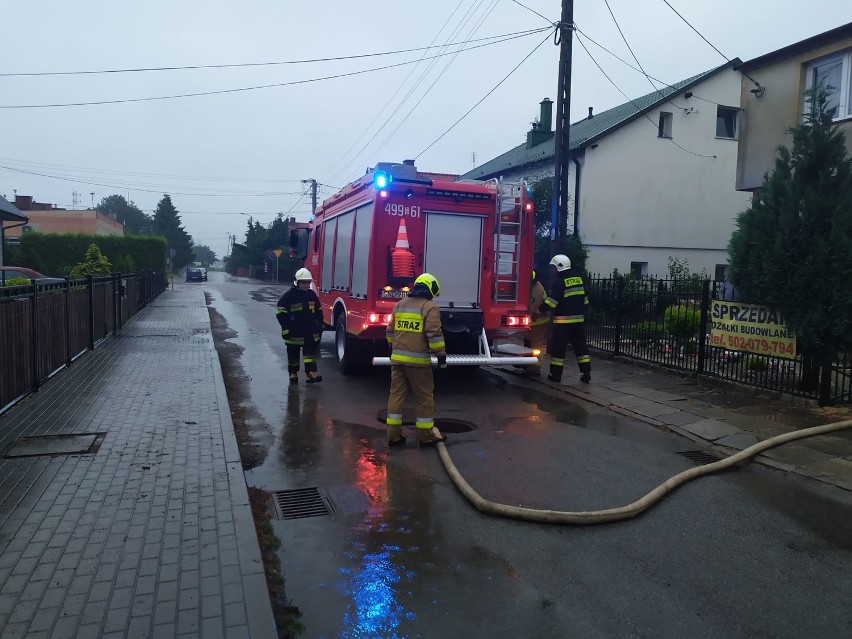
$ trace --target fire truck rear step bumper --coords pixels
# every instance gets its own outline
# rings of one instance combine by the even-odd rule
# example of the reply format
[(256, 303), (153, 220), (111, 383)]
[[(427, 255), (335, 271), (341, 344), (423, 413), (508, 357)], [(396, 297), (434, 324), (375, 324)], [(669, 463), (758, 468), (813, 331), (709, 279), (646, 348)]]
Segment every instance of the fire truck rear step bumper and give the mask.
[[(516, 365), (520, 366), (533, 365), (538, 364), (538, 358), (533, 356), (520, 356), (490, 357), (482, 355), (450, 355), (446, 357), (448, 366), (485, 366)], [(371, 362), (375, 366), (389, 366), (391, 362), (389, 357), (374, 357)], [(437, 365), (437, 358), (432, 357), (432, 361), (433, 365)]]

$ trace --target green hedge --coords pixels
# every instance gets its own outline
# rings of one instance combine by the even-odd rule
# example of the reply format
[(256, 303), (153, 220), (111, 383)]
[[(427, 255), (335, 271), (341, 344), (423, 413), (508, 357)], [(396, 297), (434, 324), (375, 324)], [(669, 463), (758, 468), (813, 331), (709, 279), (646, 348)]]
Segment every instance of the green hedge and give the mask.
[(21, 238), (19, 265), (30, 268), (52, 277), (68, 276), (73, 267), (84, 260), (86, 251), (91, 243), (95, 243), (117, 272), (127, 273), (145, 270), (166, 271), (167, 241), (161, 237), (137, 236), (102, 236), (82, 234), (59, 234), (25, 233)]

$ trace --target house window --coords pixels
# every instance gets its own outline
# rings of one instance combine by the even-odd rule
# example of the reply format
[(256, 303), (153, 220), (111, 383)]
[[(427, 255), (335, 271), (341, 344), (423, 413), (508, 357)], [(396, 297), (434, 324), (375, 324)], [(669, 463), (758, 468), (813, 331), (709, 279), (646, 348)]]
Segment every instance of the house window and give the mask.
[(659, 116), (658, 137), (665, 138), (672, 138), (672, 128), (673, 114), (670, 112), (660, 112)]
[(808, 89), (821, 84), (828, 92), (827, 108), (834, 111), (833, 116), (835, 120), (847, 118), (852, 116), (852, 84), (850, 80), (850, 72), (852, 72), (852, 49), (810, 63), (807, 68), (807, 80), (806, 84)]
[(727, 264), (716, 264), (714, 271), (714, 277), (716, 281), (720, 282), (725, 280), (727, 276), (728, 266)]
[(635, 277), (639, 278), (648, 274), (648, 262), (631, 262), (630, 271)]
[(737, 135), (737, 123), (738, 109), (729, 107), (717, 106), (716, 131), (716, 138), (736, 139)]

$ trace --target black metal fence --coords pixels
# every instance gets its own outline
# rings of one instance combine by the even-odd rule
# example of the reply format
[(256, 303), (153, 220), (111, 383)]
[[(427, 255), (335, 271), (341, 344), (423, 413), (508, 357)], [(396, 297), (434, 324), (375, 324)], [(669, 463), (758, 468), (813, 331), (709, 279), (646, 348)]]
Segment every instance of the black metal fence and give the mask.
[(38, 389), (43, 382), (88, 350), (94, 349), (99, 342), (119, 329), (126, 321), (165, 289), (164, 273), (149, 271), (142, 273), (80, 279), (48, 284), (39, 284), (34, 281), (29, 285), (0, 287), (0, 414), (28, 393)]
[(586, 333), (589, 346), (603, 351), (702, 375), (706, 375), (760, 388), (818, 400), (821, 404), (852, 403), (852, 351), (839, 352), (831, 365), (821, 366), (797, 353), (793, 359), (725, 349), (710, 343), (710, 308), (712, 300), (719, 298), (722, 282), (694, 277), (680, 280), (668, 279), (617, 277), (608, 278), (590, 277), (585, 284), (590, 305), (586, 320)]

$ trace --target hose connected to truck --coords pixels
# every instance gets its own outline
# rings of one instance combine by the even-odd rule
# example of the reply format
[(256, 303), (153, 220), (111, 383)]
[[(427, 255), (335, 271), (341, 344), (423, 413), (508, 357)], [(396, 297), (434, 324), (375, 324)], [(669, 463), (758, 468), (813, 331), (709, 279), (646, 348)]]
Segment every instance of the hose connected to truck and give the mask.
[[(726, 469), (742, 461), (749, 459), (766, 450), (797, 440), (839, 431), (852, 427), (852, 420), (846, 420), (782, 434), (760, 442), (720, 461), (687, 470), (672, 477), (638, 500), (626, 506), (598, 511), (572, 512), (531, 509), (501, 504), (486, 500), (467, 483), (453, 463), (444, 443), (437, 444), (438, 452), (445, 468), (456, 487), (480, 512), (491, 515), (540, 523), (571, 525), (589, 525), (613, 522), (633, 518), (646, 510), (678, 487), (696, 478)], [(440, 436), (437, 427), (434, 431)]]

